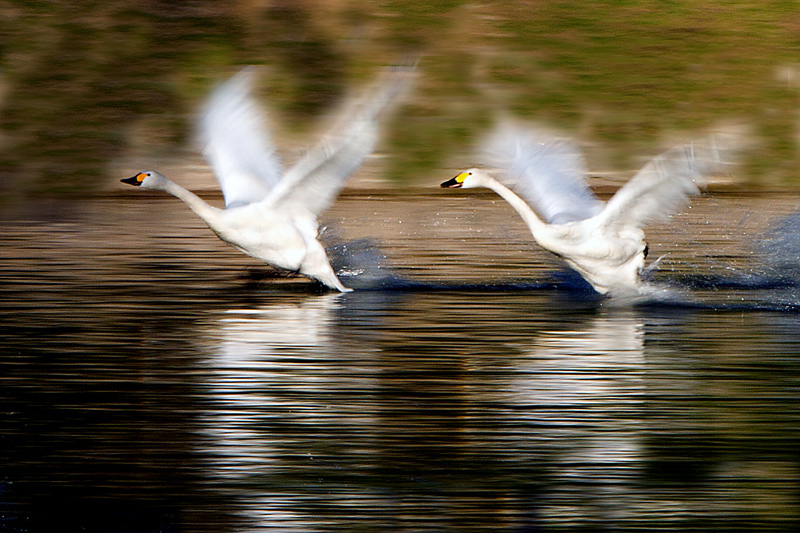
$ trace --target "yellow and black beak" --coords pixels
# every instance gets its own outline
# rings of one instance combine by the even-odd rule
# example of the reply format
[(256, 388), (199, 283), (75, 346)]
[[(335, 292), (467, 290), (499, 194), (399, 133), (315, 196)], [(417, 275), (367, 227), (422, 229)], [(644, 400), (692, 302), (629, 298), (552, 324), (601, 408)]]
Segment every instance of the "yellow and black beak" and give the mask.
[(129, 178), (121, 179), (121, 182), (135, 186), (141, 186), (142, 183), (147, 175), (147, 174), (142, 172), (134, 176)]
[(440, 188), (458, 188), (462, 187), (463, 182), (465, 178), (470, 174), (466, 172), (462, 172), (457, 175), (449, 180), (445, 181), (446, 182), (441, 183)]

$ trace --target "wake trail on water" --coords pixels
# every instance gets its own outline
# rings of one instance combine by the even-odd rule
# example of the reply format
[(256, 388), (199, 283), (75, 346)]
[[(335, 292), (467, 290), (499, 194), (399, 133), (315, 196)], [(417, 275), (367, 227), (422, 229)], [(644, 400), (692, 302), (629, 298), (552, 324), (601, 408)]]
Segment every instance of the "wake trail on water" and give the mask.
[(579, 304), (594, 301), (603, 306), (624, 306), (747, 311), (800, 312), (800, 210), (779, 221), (764, 233), (755, 238), (751, 246), (753, 265), (745, 270), (731, 267), (711, 272), (685, 273), (659, 277), (658, 265), (648, 269), (644, 274), (646, 288), (640, 296), (627, 300), (603, 297), (593, 291), (590, 286), (580, 275), (568, 268), (552, 271), (542, 280), (523, 279), (497, 282), (417, 281), (404, 277), (392, 266), (376, 241), (369, 239), (349, 241), (329, 247), (328, 252), (335, 270), (347, 286), (360, 291), (472, 291), (476, 292), (509, 291), (553, 291)]
[[(645, 305), (680, 305), (688, 307), (738, 310), (800, 312), (800, 210), (780, 220), (762, 234), (755, 237), (749, 247), (752, 266), (745, 268), (727, 267), (710, 272), (687, 273), (671, 276), (665, 283), (653, 281), (657, 268), (647, 273), (652, 285), (663, 289), (662, 294), (657, 294)], [(719, 296), (716, 300), (709, 300), (709, 295)]]

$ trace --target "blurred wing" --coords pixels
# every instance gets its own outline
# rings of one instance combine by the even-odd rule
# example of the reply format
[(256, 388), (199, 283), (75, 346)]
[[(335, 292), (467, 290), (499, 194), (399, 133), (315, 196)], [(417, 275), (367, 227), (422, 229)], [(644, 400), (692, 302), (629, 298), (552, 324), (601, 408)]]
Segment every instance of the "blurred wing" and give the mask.
[(594, 196), (585, 181), (586, 170), (577, 146), (565, 139), (556, 139), (531, 129), (525, 130), (512, 124), (503, 124), (496, 129), (484, 146), (484, 150), (489, 156), (489, 163), (505, 171), (499, 181), (513, 190), (527, 202), (543, 219), (552, 224), (560, 224), (577, 221), (592, 217), (601, 211), (604, 204)]
[(200, 135), (204, 145), (203, 154), (214, 170), (224, 196), (226, 207), (249, 204), (263, 200), (280, 180), (282, 169), (274, 147), (266, 131), (266, 116), (252, 96), (253, 68), (245, 68), (218, 87), (212, 94), (199, 124)]
[(371, 154), (377, 142), (379, 130), (378, 115), (394, 101), (401, 93), (405, 92), (413, 79), (414, 67), (399, 67), (385, 71), (382, 79), (369, 94), (346, 108), (343, 120), (289, 170), (284, 178), (272, 192), (267, 201), (271, 205), (292, 211), (303, 209), (317, 216), (331, 205), (349, 176), (359, 168), (367, 156)]
[(690, 144), (671, 149), (651, 160), (627, 183), (610, 199), (605, 209), (597, 219), (600, 225), (623, 227), (640, 227), (646, 223), (662, 219), (685, 205), (688, 201), (688, 197), (699, 193), (699, 186), (704, 185), (706, 177), (720, 170), (722, 163), (715, 145)]

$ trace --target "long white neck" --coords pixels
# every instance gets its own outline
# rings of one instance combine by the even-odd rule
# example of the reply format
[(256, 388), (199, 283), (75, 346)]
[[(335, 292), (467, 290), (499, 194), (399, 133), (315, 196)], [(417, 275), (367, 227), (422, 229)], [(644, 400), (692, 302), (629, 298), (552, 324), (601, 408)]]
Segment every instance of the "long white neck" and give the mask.
[(534, 237), (540, 234), (548, 226), (536, 214), (530, 206), (525, 201), (512, 191), (494, 179), (487, 176), (484, 180), (484, 185), (492, 190), (503, 198), (522, 218), (529, 228)]
[(170, 180), (162, 176), (156, 187), (180, 199), (185, 203), (213, 229), (215, 229), (220, 210), (208, 204), (195, 194)]

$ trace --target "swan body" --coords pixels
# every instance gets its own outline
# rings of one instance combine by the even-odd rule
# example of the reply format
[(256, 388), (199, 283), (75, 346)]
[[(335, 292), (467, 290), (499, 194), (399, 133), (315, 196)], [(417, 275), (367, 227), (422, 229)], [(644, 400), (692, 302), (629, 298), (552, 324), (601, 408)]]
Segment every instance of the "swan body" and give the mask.
[(225, 210), (211, 206), (196, 195), (153, 170), (140, 172), (122, 182), (143, 188), (164, 191), (184, 201), (221, 239), (244, 253), (275, 267), (296, 272), (343, 292), (350, 291), (338, 279), (318, 238), (318, 215), (332, 203), (346, 180), (373, 150), (378, 138), (378, 115), (409, 83), (412, 68), (398, 68), (387, 71), (382, 82), (369, 95), (350, 107), (342, 124), (323, 139), (292, 167), (284, 173), (264, 127), (265, 117), (251, 96), (252, 70), (244, 69), (213, 92), (200, 123), (200, 132), (205, 142), (204, 154), (214, 170), (225, 199)]
[[(637, 296), (645, 291), (641, 275), (647, 252), (642, 226), (647, 222), (667, 215), (687, 200), (688, 196), (699, 192), (698, 186), (719, 160), (714, 150), (691, 146), (675, 148), (651, 160), (605, 204), (594, 196), (586, 183), (579, 159), (562, 141), (545, 140), (514, 130), (500, 130), (490, 144), (494, 159), (505, 172), (501, 182), (479, 168), (468, 169), (442, 184), (443, 188), (460, 188), (483, 187), (491, 189), (509, 203), (522, 218), (539, 245), (560, 257), (586, 280), (600, 294), (612, 296)], [(524, 195), (525, 199), (513, 191), (512, 187)]]

